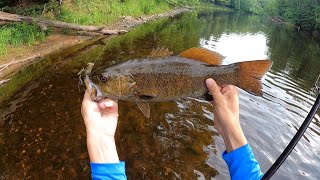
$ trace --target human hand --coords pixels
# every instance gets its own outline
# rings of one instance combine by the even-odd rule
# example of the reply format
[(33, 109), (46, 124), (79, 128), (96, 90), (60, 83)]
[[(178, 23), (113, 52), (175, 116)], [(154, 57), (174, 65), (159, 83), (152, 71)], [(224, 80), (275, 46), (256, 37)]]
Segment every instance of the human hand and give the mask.
[(213, 79), (209, 78), (206, 82), (207, 87), (213, 98), (213, 101), (209, 102), (213, 105), (214, 119), (214, 124), (218, 131), (222, 136), (224, 140), (226, 147), (228, 153), (246, 144), (247, 141), (240, 125), (239, 116), (239, 97), (238, 92), (235, 86), (231, 85), (222, 86), (218, 86)]
[(90, 96), (88, 91), (86, 90), (82, 104), (81, 112), (83, 117), (87, 132), (92, 133), (99, 133), (103, 134), (107, 137), (112, 137), (113, 139), (116, 130), (118, 118), (118, 103), (110, 99), (104, 99), (100, 101), (97, 103), (91, 100)]
[(82, 104), (81, 111), (82, 116), (86, 127), (87, 137), (87, 145), (90, 158), (91, 162), (107, 163), (115, 162), (119, 162), (118, 154), (117, 153), (114, 138), (118, 120), (118, 103), (110, 99), (103, 99), (97, 103), (92, 101), (89, 94), (88, 90), (86, 90)]

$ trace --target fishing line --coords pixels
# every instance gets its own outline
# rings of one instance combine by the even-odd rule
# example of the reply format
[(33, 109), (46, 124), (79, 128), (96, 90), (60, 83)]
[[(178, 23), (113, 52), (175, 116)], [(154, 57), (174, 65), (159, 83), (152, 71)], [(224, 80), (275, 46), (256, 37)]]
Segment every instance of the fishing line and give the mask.
[(99, 54), (93, 63), (95, 65), (96, 62), (100, 57), (105, 48), (106, 48), (107, 44), (105, 44), (105, 45), (102, 50), (101, 50)]
[[(90, 63), (89, 62), (86, 68), (87, 69), (83, 68), (81, 69), (79, 73), (78, 71), (79, 80), (78, 85), (79, 92), (81, 92), (81, 89), (80, 88), (84, 83), (82, 79), (83, 73), (85, 73), (85, 70), (86, 72)], [(102, 53), (105, 49), (107, 45), (106, 43), (104, 46), (97, 57), (93, 63), (93, 66), (89, 68), (91, 68), (90, 73), (91, 75), (91, 72), (96, 62), (100, 57)]]
[(301, 126), (291, 141), (279, 157), (276, 161), (264, 175), (261, 179), (263, 180), (267, 180), (271, 178), (273, 175), (278, 169), (286, 159), (295, 147), (298, 142), (305, 132), (309, 125), (312, 121), (319, 108), (320, 104), (320, 84), (319, 80), (320, 74), (319, 76), (316, 83), (314, 87), (314, 90), (317, 90), (317, 94), (318, 94), (317, 98), (309, 113)]

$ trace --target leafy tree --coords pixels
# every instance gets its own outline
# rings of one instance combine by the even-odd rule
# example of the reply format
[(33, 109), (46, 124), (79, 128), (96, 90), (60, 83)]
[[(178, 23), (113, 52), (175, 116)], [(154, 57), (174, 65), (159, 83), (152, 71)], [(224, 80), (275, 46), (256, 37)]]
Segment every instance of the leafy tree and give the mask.
[(311, 31), (320, 30), (320, 0), (215, 0), (214, 3), (226, 6), (239, 10), (247, 12), (254, 14), (262, 14), (267, 15), (273, 17), (278, 17), (285, 21), (289, 22), (295, 25), (299, 30), (301, 29)]

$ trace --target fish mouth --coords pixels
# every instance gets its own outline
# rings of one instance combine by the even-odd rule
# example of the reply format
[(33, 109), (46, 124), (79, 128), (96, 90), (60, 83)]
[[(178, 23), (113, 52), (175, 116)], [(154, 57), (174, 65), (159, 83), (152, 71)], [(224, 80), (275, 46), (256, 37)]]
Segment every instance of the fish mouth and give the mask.
[(86, 75), (84, 80), (86, 88), (89, 92), (91, 100), (97, 102), (105, 98), (102, 92), (98, 86), (92, 82), (92, 80), (88, 77), (90, 76)]

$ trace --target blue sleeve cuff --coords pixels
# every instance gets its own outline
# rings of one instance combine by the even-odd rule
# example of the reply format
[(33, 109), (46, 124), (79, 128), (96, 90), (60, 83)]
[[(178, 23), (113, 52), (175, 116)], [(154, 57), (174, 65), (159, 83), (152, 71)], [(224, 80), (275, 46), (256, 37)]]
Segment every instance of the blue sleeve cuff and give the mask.
[(119, 180), (128, 179), (126, 178), (125, 169), (125, 162), (121, 161), (118, 163), (91, 163), (90, 162), (92, 179), (100, 179), (107, 180), (112, 179)]
[(229, 169), (230, 176), (232, 180), (243, 179), (248, 179), (252, 180), (261, 179), (263, 175), (263, 174), (260, 169), (260, 167), (256, 159), (255, 158), (251, 148), (248, 143), (245, 145), (233, 151), (228, 153), (225, 150), (222, 155), (223, 158), (227, 164)]

